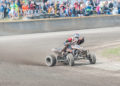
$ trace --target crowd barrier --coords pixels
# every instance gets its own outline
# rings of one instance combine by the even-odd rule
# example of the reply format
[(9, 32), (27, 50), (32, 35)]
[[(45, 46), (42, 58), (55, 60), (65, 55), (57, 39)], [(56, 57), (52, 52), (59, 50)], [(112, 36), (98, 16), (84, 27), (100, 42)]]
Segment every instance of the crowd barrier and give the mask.
[(120, 16), (118, 15), (114, 16), (110, 15), (112, 16), (94, 16), (82, 17), (78, 17), (70, 18), (72, 17), (64, 18), (57, 18), (41, 19), (36, 19), (26, 20), (22, 21), (24, 20), (8, 21), (0, 21), (0, 36), (1, 34), (3, 35), (7, 35), (24, 34), (39, 33), (48, 32), (65, 31), (74, 30), (91, 29), (97, 28), (110, 27), (120, 26)]

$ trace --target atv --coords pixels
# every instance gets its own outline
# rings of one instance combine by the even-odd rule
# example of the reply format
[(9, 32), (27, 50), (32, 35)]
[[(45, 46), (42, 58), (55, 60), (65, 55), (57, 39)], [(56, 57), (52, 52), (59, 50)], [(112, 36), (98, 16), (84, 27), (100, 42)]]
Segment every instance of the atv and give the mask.
[(78, 60), (85, 59), (89, 60), (90, 64), (95, 64), (96, 62), (96, 56), (93, 54), (88, 51), (90, 50), (86, 50), (78, 45), (72, 45), (72, 52), (60, 52), (63, 50), (59, 48), (56, 48), (52, 49), (52, 52), (54, 52), (54, 55), (50, 55), (46, 57), (45, 62), (46, 60), (46, 65), (50, 67), (53, 66), (57, 65), (55, 64), (60, 62), (67, 65), (74, 66), (75, 61)]

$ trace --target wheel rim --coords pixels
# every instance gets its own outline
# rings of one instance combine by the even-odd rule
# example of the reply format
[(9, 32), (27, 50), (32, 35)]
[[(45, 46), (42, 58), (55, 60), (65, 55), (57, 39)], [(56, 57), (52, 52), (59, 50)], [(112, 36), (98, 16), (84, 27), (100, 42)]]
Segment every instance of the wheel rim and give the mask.
[(52, 61), (50, 57), (47, 57), (46, 60), (46, 62), (48, 66), (51, 65), (51, 61)]
[(51, 63), (51, 59), (49, 58), (47, 58), (46, 61), (47, 63)]
[(70, 53), (67, 57), (68, 63), (70, 66), (74, 65), (73, 62), (73, 57), (72, 59), (71, 55)]

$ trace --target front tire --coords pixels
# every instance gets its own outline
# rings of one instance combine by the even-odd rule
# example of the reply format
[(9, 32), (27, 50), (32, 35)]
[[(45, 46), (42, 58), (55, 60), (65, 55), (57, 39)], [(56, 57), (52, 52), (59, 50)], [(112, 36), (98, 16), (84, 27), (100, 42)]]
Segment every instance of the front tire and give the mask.
[(68, 54), (67, 57), (68, 62), (69, 66), (74, 66), (74, 59), (72, 54)]
[(50, 67), (57, 65), (56, 64), (56, 59), (54, 55), (49, 55), (51, 56), (47, 56), (45, 60), (46, 61), (46, 65)]

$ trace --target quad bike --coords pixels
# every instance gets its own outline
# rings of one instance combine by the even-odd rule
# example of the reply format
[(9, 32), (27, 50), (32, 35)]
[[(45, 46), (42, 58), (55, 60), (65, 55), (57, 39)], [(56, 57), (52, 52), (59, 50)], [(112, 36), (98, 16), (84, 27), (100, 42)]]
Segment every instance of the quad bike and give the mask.
[(72, 52), (63, 52), (65, 53), (61, 52), (63, 50), (59, 48), (55, 48), (51, 50), (57, 55), (50, 55), (46, 57), (45, 62), (46, 60), (46, 65), (50, 67), (53, 66), (55, 66), (57, 62), (61, 62), (67, 65), (74, 66), (75, 59), (76, 60), (86, 59), (90, 61), (90, 64), (95, 64), (96, 62), (96, 56), (95, 55), (90, 53), (89, 50), (86, 50), (81, 47), (78, 45), (72, 45)]

